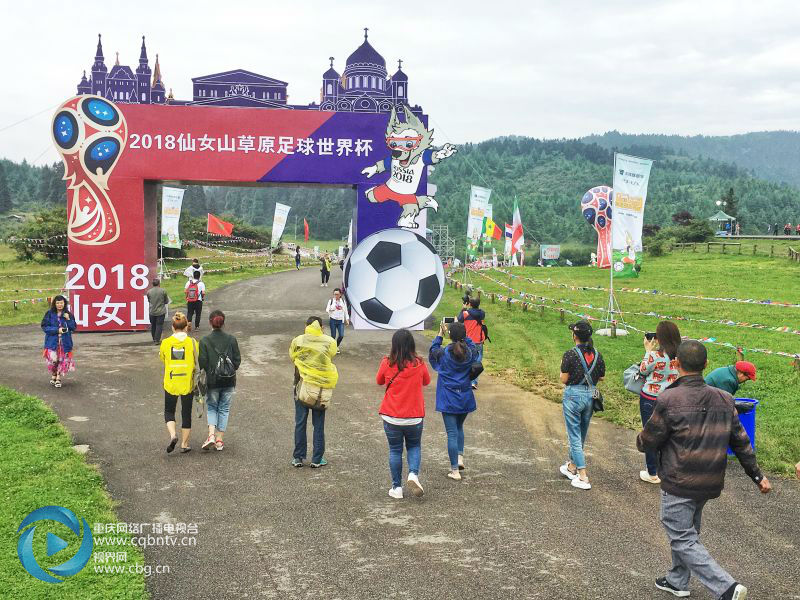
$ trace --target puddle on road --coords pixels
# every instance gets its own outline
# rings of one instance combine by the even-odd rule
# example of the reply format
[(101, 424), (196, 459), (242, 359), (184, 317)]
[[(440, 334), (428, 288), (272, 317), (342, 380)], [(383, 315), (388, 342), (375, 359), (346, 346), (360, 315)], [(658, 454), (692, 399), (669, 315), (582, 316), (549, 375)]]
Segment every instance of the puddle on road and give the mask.
[(406, 545), (429, 544), (462, 544), (464, 540), (451, 538), (442, 533), (435, 533), (437, 534), (417, 535), (409, 535), (399, 539), (399, 543)]

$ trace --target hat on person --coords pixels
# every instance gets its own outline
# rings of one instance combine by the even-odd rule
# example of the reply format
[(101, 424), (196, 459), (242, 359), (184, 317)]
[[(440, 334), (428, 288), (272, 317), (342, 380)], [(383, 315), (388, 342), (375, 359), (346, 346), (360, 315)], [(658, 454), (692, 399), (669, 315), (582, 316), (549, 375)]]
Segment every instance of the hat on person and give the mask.
[(756, 380), (756, 368), (754, 364), (750, 362), (746, 361), (737, 361), (734, 366), (736, 370), (744, 374), (748, 379), (752, 380)]
[(587, 339), (592, 336), (593, 330), (591, 325), (586, 321), (582, 320), (570, 325), (569, 324), (569, 329), (580, 339), (586, 338)]

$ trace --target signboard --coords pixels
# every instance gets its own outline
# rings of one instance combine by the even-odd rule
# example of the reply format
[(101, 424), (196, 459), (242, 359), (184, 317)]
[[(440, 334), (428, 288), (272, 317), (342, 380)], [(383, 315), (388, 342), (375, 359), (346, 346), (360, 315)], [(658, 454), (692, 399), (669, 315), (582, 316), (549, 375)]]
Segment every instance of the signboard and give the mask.
[(279, 241), (284, 230), (291, 207), (280, 203), (276, 203), (271, 236), (271, 246), (275, 247)]
[(485, 216), (492, 190), (474, 185), (470, 187), (471, 189), (467, 228), (467, 237), (469, 241), (475, 242), (480, 238), (483, 224), (483, 220)]
[(185, 190), (181, 188), (162, 187), (161, 243), (162, 247), (175, 248), (181, 249), (181, 243), (179, 231), (179, 223), (183, 198)]
[(637, 277), (641, 267), (643, 214), (645, 205), (650, 172), (653, 162), (652, 160), (615, 153), (615, 160), (613, 186), (613, 217), (611, 225), (612, 233), (612, 266), (615, 277)]
[(546, 245), (542, 244), (540, 247), (540, 258), (543, 260), (558, 260), (560, 257), (560, 245)]

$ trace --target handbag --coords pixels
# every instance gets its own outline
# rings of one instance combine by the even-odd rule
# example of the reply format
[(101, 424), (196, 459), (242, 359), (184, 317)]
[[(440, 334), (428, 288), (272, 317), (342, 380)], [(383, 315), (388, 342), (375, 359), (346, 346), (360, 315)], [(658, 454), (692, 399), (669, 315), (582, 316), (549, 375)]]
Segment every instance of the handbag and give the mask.
[(633, 364), (623, 371), (623, 383), (626, 390), (637, 395), (641, 394), (646, 379), (640, 372), (639, 364)]
[(477, 361), (472, 363), (470, 370), (470, 380), (474, 380), (484, 371), (484, 367), (481, 361)]
[(591, 374), (597, 363), (597, 358), (593, 363), (591, 368), (589, 368), (582, 353), (577, 348), (573, 348), (578, 356), (584, 371), (585, 381), (591, 390), (592, 406), (593, 412), (600, 412), (604, 411), (604, 399), (602, 393), (594, 384), (591, 378)]

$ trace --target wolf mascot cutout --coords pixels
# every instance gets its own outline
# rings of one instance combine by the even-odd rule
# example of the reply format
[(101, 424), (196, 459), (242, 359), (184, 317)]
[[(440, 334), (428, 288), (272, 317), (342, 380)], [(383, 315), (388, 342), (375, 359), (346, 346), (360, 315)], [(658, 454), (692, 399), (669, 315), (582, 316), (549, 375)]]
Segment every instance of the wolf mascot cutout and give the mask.
[(410, 108), (405, 106), (405, 121), (400, 121), (395, 110), (392, 109), (386, 132), (386, 143), (391, 152), (390, 156), (362, 170), (362, 174), (370, 178), (376, 174), (390, 170), (390, 179), (385, 183), (366, 190), (366, 197), (370, 202), (377, 203), (388, 201), (395, 201), (403, 208), (397, 223), (399, 227), (414, 229), (420, 228), (415, 219), (422, 209), (431, 208), (437, 211), (438, 205), (433, 196), (425, 195), (416, 195), (425, 166), (435, 164), (451, 156), (457, 151), (456, 147), (448, 143), (438, 149), (432, 147), (433, 130), (428, 130), (422, 122), (412, 113)]

